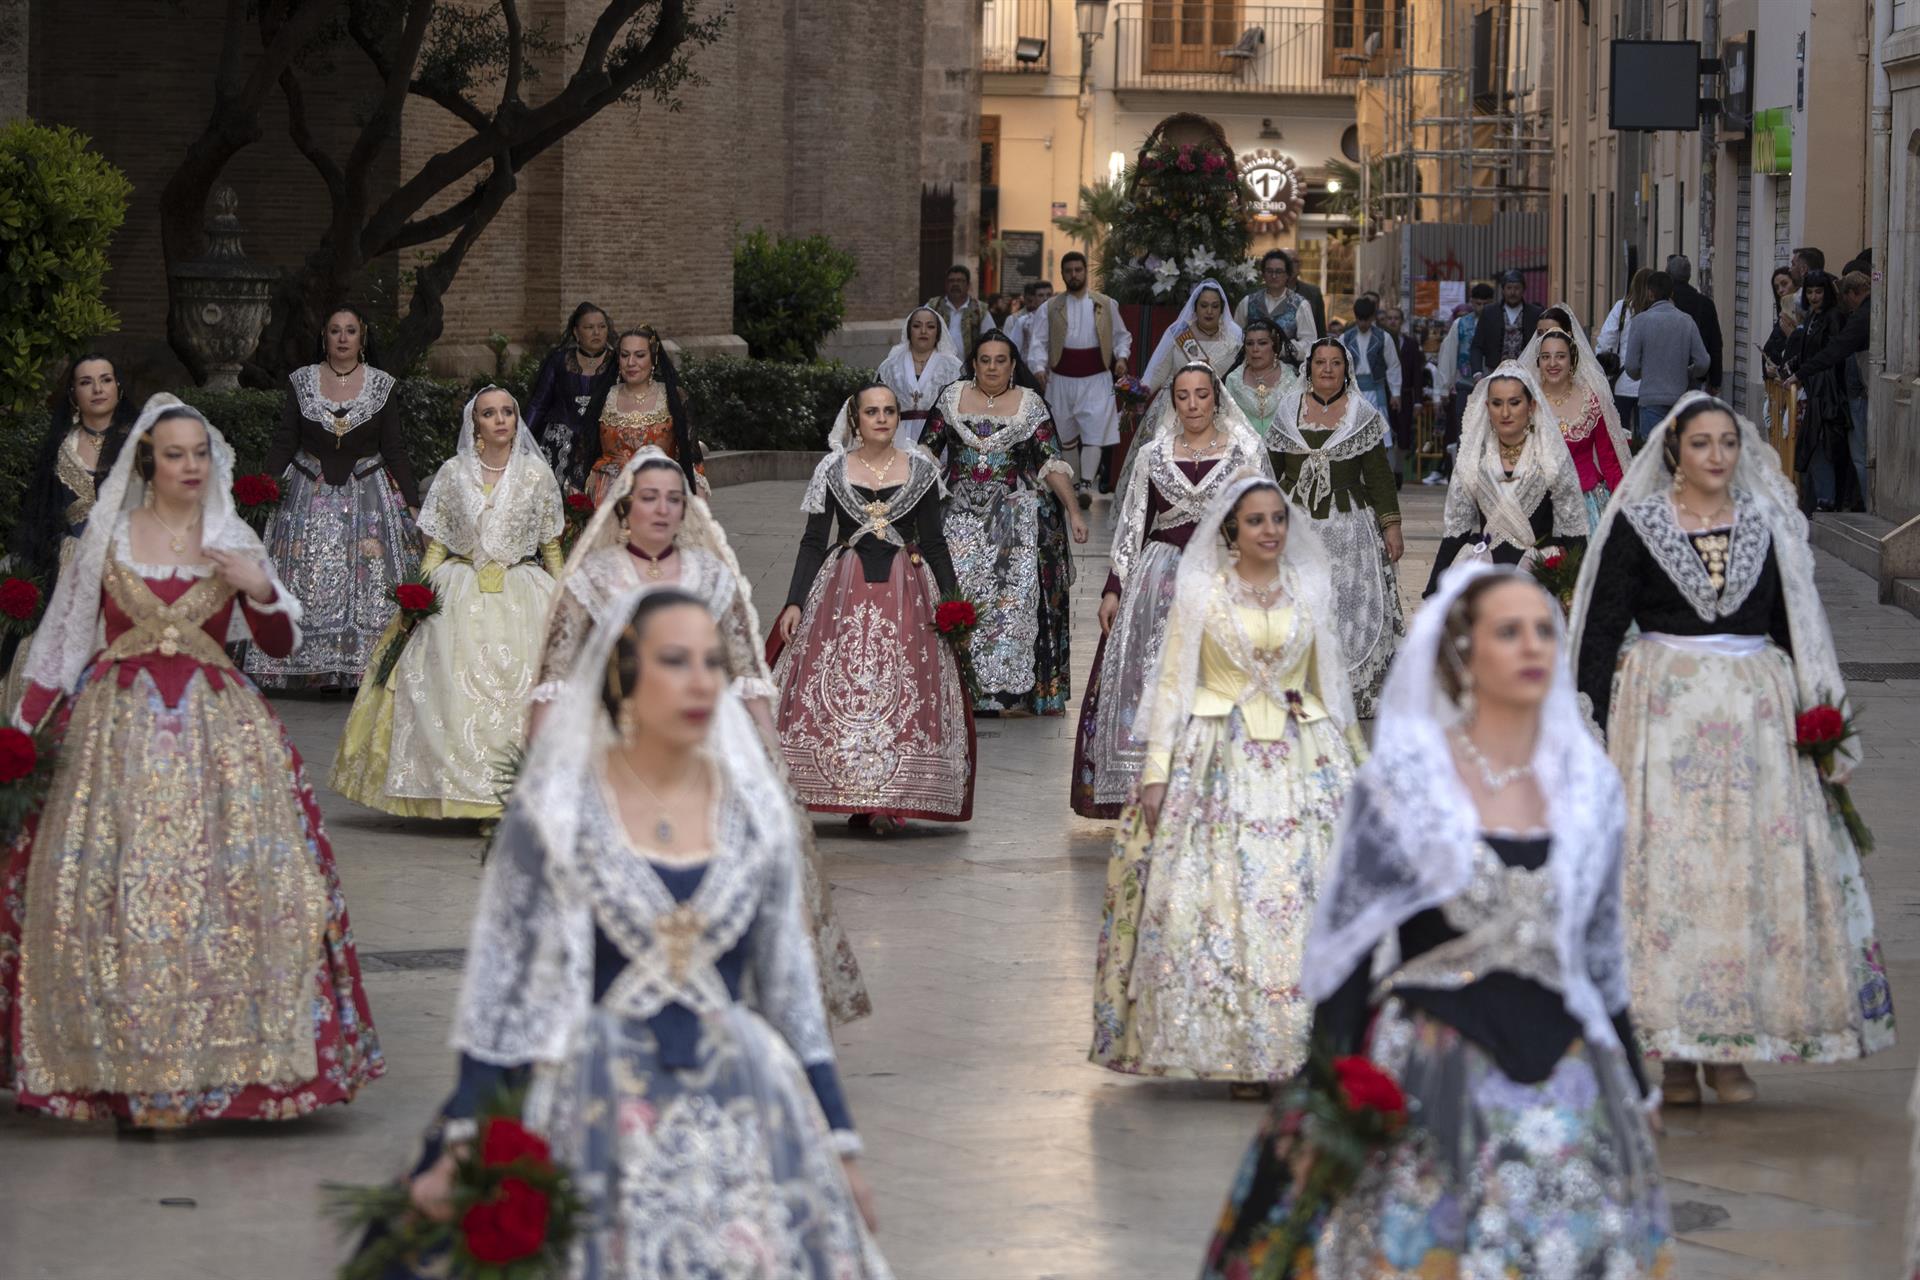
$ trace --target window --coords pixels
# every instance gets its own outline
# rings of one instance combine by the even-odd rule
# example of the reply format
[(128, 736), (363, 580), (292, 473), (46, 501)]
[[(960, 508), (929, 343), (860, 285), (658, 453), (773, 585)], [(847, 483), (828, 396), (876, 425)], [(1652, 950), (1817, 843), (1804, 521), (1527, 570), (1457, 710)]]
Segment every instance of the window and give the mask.
[(1377, 52), (1366, 68), (1369, 75), (1383, 75), (1401, 65), (1408, 23), (1407, 0), (1323, 0), (1323, 25), (1325, 33), (1323, 73), (1328, 76), (1349, 77), (1359, 74), (1367, 40), (1377, 35)]
[(1148, 26), (1147, 71), (1227, 71), (1220, 55), (1237, 44), (1242, 34), (1239, 0), (1147, 0)]

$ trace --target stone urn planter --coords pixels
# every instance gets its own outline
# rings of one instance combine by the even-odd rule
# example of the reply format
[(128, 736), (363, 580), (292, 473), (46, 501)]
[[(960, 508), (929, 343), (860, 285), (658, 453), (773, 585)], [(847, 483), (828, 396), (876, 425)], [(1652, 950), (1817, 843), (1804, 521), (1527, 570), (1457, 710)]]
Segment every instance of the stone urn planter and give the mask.
[(207, 250), (201, 257), (174, 267), (172, 298), (175, 318), (188, 344), (207, 369), (204, 385), (215, 390), (237, 390), (243, 364), (256, 347), (270, 317), (272, 294), (280, 272), (247, 260), (241, 245), (242, 228), (237, 215), (238, 196), (230, 186), (221, 186), (214, 195), (213, 212), (207, 223)]

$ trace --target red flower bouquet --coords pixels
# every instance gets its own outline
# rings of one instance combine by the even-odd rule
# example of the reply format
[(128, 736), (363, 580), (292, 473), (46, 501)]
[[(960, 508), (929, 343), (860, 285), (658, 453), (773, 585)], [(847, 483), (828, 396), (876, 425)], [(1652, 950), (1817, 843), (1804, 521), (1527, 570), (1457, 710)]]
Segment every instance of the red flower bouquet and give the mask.
[(266, 524), (283, 495), (277, 480), (263, 472), (235, 477), (231, 492), (238, 512), (256, 532), (264, 533)]
[[(1298, 1075), (1282, 1087), (1262, 1138), (1273, 1144), (1268, 1156), (1279, 1164), (1291, 1186), (1278, 1201), (1280, 1212), (1260, 1226), (1257, 1237), (1247, 1242), (1242, 1274), (1276, 1280), (1304, 1273), (1320, 1223), (1338, 1200), (1350, 1191), (1370, 1158), (1397, 1140), (1406, 1128), (1409, 1104), (1397, 1079), (1363, 1056), (1332, 1058), (1316, 1049)], [(1224, 1237), (1215, 1239), (1216, 1252), (1224, 1245)]]
[(450, 1222), (428, 1221), (413, 1210), (408, 1183), (377, 1187), (328, 1186), (331, 1213), (350, 1228), (383, 1227), (339, 1272), (339, 1280), (380, 1280), (402, 1262), (446, 1258), (452, 1280), (539, 1280), (562, 1273), (584, 1209), (565, 1170), (553, 1161), (547, 1142), (512, 1115), (513, 1100), (505, 1100), (482, 1119), (478, 1143), (457, 1155), (451, 1193), (453, 1212)]
[(1853, 720), (1845, 710), (1843, 700), (1841, 704), (1822, 703), (1798, 712), (1795, 723), (1795, 746), (1798, 753), (1811, 759), (1816, 763), (1830, 808), (1840, 817), (1860, 854), (1870, 854), (1875, 848), (1874, 837), (1859, 813), (1845, 784), (1831, 780), (1840, 746), (1857, 733)]
[(43, 601), (42, 589), (33, 580), (17, 577), (9, 577), (0, 582), (0, 633), (10, 632), (24, 635), (30, 633), (37, 622)]
[(51, 778), (53, 755), (47, 740), (11, 727), (2, 727), (0, 731), (0, 848), (10, 845), (26, 822), (43, 802)]
[(956, 593), (942, 597), (935, 609), (934, 626), (952, 648), (970, 702), (977, 702), (979, 695), (976, 675), (971, 658), (970, 638), (978, 623), (978, 613), (973, 603)]
[(573, 493), (566, 496), (563, 506), (564, 525), (561, 537), (563, 554), (570, 554), (575, 543), (583, 532), (597, 510), (597, 506), (592, 497), (584, 493)]
[(434, 589), (422, 578), (417, 576), (397, 584), (391, 596), (397, 607), (397, 615), (378, 659), (372, 665), (372, 679), (376, 685), (383, 685), (391, 675), (411, 631), (422, 620), (440, 612), (440, 603)]
[(1565, 548), (1555, 545), (1536, 548), (1529, 568), (1537, 581), (1560, 601), (1564, 609), (1570, 613), (1572, 598), (1578, 581), (1583, 554), (1579, 547)]

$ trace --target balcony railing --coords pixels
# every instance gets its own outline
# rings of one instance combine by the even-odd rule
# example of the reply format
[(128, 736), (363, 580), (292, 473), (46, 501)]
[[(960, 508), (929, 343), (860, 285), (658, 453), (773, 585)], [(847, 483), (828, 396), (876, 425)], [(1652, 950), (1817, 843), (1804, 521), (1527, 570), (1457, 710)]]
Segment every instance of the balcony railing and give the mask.
[(1250, 5), (1231, 0), (1138, 0), (1113, 6), (1117, 89), (1264, 95), (1289, 94), (1343, 96), (1354, 93), (1354, 78), (1326, 74), (1327, 25), (1323, 7)]
[(1050, 71), (1054, 53), (1052, 33), (1052, 0), (984, 0), (982, 11), (983, 28), (982, 71), (994, 73), (1046, 73)]

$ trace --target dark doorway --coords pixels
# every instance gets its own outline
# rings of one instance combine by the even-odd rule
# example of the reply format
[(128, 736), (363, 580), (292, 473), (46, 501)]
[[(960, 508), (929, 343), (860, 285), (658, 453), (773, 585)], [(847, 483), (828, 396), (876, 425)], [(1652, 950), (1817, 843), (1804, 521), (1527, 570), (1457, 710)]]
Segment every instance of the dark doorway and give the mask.
[(920, 241), (919, 298), (937, 297), (944, 292), (946, 274), (954, 262), (954, 239), (956, 216), (956, 197), (952, 186), (929, 185), (922, 188), (920, 216)]

